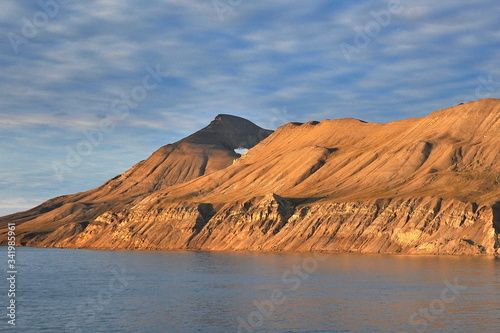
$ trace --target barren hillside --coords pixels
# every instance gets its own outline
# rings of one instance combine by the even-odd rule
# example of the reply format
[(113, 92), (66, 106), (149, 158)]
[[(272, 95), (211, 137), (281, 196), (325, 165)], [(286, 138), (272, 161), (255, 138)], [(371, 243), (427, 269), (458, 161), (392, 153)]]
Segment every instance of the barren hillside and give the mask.
[[(302, 124), (290, 122), (271, 134), (238, 117), (220, 116), (208, 127), (177, 143), (163, 147), (145, 161), (139, 163), (126, 173), (89, 192), (54, 199), (29, 211), (0, 218), (2, 225), (14, 220), (23, 234), (22, 241), (28, 245), (120, 249), (178, 249), (276, 251), (347, 251), (381, 253), (464, 254), (495, 254), (499, 248), (500, 216), (500, 99), (485, 99), (434, 112), (428, 116), (383, 124), (369, 123), (354, 119), (326, 120)], [(264, 139), (240, 158), (232, 151), (239, 146), (250, 147)]]

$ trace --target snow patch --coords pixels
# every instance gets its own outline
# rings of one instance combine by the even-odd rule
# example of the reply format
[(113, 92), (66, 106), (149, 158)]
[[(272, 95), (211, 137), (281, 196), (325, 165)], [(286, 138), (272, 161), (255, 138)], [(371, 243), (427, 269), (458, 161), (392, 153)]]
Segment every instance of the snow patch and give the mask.
[(249, 149), (247, 148), (240, 147), (233, 150), (238, 154), (242, 155), (246, 153)]

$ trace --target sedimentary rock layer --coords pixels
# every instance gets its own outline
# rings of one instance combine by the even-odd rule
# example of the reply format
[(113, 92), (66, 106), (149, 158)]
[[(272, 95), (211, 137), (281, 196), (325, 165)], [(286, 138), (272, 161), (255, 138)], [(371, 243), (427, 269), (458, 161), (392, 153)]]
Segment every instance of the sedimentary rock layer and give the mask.
[[(38, 246), (119, 249), (164, 249), (272, 251), (314, 251), (427, 254), (496, 254), (499, 248), (500, 216), (500, 100), (487, 99), (437, 111), (424, 118), (409, 119), (385, 124), (367, 123), (354, 119), (325, 120), (320, 122), (288, 123), (271, 134), (240, 118), (220, 115), (209, 127), (175, 144), (162, 148), (149, 159), (95, 190), (49, 202), (32, 210), (0, 219), (1, 226), (10, 221), (19, 222), (23, 244)], [(241, 157), (232, 151), (239, 146), (252, 148)]]

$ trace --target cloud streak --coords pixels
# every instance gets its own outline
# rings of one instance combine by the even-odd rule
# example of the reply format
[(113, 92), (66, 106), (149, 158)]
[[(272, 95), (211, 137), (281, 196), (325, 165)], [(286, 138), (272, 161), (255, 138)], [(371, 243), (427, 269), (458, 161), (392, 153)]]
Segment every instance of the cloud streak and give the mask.
[[(474, 96), (480, 77), (491, 77), (490, 97), (500, 97), (500, 70), (497, 65), (499, 56), (500, 25), (496, 14), (500, 8), (498, 1), (417, 1), (401, 0), (401, 11), (371, 39), (369, 44), (347, 62), (340, 46), (344, 42), (352, 44), (357, 32), (373, 20), (373, 13), (387, 9), (389, 1), (271, 1), (241, 1), (223, 21), (209, 1), (156, 0), (145, 5), (129, 0), (96, 0), (86, 2), (70, 1), (15, 53), (8, 38), (8, 32), (22, 34), (23, 18), (32, 19), (34, 14), (42, 10), (36, 2), (7, 2), (0, 13), (0, 67), (0, 136), (4, 145), (0, 162), (0, 170), (9, 170), (14, 177), (20, 164), (29, 175), (19, 178), (21, 183), (2, 188), (5, 197), (40, 198), (87, 189), (120, 172), (163, 145), (177, 140), (208, 124), (219, 113), (230, 113), (246, 117), (263, 126), (277, 123), (271, 110), (286, 108), (288, 121), (305, 121), (329, 118), (351, 117), (378, 122), (421, 116)], [(71, 180), (55, 184), (50, 167), (51, 162), (64, 159), (65, 147), (83, 139), (82, 131), (96, 128), (102, 119), (114, 119), (109, 104), (141, 82), (146, 67), (160, 64), (170, 76), (121, 122), (86, 162), (74, 170)], [(41, 184), (46, 186), (34, 189), (26, 184)], [(38, 161), (31, 167), (22, 161)]]

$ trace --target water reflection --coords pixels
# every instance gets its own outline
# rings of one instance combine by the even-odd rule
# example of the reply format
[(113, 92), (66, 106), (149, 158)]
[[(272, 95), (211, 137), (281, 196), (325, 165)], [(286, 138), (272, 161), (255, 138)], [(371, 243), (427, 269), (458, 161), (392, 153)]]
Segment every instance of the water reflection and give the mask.
[[(94, 251), (22, 248), (19, 255), (23, 263), (20, 300), (24, 305), (24, 319), (19, 321), (24, 331), (60, 330), (69, 319), (74, 318), (79, 303), (108, 285), (112, 267), (124, 267), (128, 285), (124, 291), (112, 295), (109, 302), (92, 320), (84, 322), (84, 331), (107, 332), (119, 331), (146, 332), (236, 332), (238, 327), (244, 332), (416, 332), (422, 329), (430, 331), (466, 331), (499, 332), (500, 259), (491, 257), (392, 256), (387, 255), (323, 254), (316, 258), (311, 254), (175, 252)], [(454, 295), (448, 291), (443, 294), (450, 284), (464, 286), (452, 301), (447, 302)], [(276, 293), (281, 293), (281, 297), (274, 297)]]

